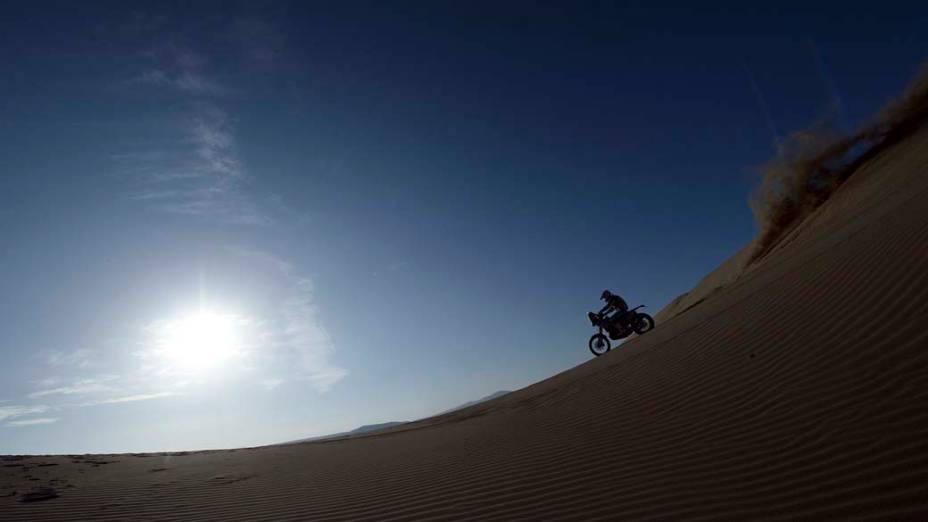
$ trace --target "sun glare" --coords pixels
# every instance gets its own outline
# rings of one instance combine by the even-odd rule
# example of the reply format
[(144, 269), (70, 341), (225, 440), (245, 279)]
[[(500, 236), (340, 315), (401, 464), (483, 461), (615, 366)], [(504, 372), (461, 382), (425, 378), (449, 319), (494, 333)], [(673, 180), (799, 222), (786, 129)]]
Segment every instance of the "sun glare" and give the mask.
[(238, 354), (240, 347), (235, 317), (202, 311), (193, 315), (166, 324), (160, 336), (160, 351), (165, 357), (178, 366), (189, 369), (201, 369), (213, 366)]

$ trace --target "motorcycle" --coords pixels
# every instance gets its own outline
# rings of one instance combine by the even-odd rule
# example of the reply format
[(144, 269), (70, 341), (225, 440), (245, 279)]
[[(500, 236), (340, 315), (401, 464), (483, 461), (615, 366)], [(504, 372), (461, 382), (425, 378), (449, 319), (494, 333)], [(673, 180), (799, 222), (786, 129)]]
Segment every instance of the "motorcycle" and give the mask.
[[(637, 311), (646, 305), (640, 305), (613, 318), (609, 318), (602, 314), (589, 312), (588, 317), (592, 325), (598, 328), (598, 332), (589, 339), (589, 349), (595, 356), (599, 356), (611, 350), (611, 340), (620, 340), (626, 338), (633, 333), (640, 335), (645, 333), (654, 328), (654, 321), (651, 315)], [(608, 337), (604, 332), (608, 333)]]

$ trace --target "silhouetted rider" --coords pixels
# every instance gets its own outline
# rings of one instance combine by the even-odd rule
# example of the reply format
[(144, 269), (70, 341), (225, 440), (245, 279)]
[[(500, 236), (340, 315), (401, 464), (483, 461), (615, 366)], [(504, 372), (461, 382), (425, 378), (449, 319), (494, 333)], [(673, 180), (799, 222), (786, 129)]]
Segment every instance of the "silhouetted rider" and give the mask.
[(599, 314), (604, 317), (614, 314), (607, 319), (611, 324), (618, 325), (618, 321), (623, 317), (628, 310), (627, 302), (621, 297), (605, 289), (601, 295), (601, 300), (606, 302), (605, 306), (600, 310)]

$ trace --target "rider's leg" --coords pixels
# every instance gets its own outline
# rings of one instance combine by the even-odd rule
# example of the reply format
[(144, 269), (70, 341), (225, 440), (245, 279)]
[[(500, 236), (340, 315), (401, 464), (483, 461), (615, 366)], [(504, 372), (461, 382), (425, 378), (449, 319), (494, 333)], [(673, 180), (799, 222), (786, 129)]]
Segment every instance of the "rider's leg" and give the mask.
[(623, 324), (621, 312), (617, 312), (608, 318), (611, 330), (615, 335), (617, 337), (621, 337), (624, 332), (625, 328)]
[(633, 318), (628, 310), (624, 309), (618, 311), (613, 315), (612, 320), (613, 327), (619, 332), (626, 335), (633, 329), (632, 322)]
[(622, 324), (628, 324), (630, 320), (627, 308), (620, 309), (616, 315), (617, 319)]

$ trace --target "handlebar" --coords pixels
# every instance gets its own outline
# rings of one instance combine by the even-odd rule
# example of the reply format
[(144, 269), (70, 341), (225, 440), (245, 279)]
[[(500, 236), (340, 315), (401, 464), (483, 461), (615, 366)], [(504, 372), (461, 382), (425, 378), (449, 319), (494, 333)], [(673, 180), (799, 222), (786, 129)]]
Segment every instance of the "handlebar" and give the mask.
[[(597, 326), (597, 322), (603, 318), (603, 314), (594, 312), (588, 312), (588, 316), (593, 326)], [(647, 307), (645, 305), (640, 305), (626, 311), (629, 312), (633, 312), (639, 309)]]

